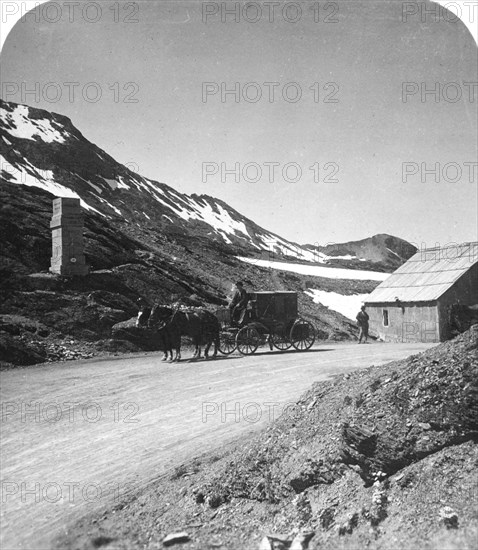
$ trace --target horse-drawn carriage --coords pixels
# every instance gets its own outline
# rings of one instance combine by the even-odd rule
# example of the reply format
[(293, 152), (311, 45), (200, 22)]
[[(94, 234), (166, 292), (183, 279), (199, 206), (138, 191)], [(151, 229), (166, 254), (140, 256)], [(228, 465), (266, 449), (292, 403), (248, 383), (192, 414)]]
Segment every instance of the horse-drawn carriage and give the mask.
[[(308, 350), (315, 342), (315, 330), (312, 324), (298, 316), (296, 292), (248, 292), (248, 305), (239, 323), (232, 321), (230, 308), (219, 308), (215, 314), (203, 308), (189, 308), (178, 305), (174, 307), (157, 304), (152, 308), (146, 307), (139, 312), (136, 326), (148, 328), (155, 333), (164, 351), (164, 360), (180, 361), (181, 357), (181, 336), (189, 336), (195, 347), (193, 358), (201, 358), (201, 346), (205, 345), (205, 359), (211, 347), (214, 343), (213, 358), (219, 351), (227, 356), (237, 349), (242, 355), (252, 355), (260, 345), (267, 342), (271, 350), (274, 348), (283, 351), (292, 347), (299, 351)], [(175, 354), (173, 359), (173, 349)]]
[(248, 293), (248, 304), (243, 318), (239, 324), (233, 323), (230, 310), (226, 308), (220, 308), (215, 312), (221, 327), (220, 335), (219, 352), (228, 355), (236, 350), (243, 355), (252, 355), (260, 345), (267, 342), (271, 350), (274, 348), (284, 351), (292, 347), (298, 351), (304, 351), (309, 349), (315, 341), (316, 333), (314, 325), (298, 316), (297, 292), (286, 292), (264, 291)]

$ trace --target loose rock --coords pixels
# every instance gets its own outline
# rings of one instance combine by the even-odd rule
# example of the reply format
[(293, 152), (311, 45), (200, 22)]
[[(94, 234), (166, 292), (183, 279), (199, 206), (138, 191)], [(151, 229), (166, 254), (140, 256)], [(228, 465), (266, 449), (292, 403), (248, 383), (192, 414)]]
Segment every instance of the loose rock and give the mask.
[(458, 527), (458, 516), (456, 512), (449, 506), (445, 506), (439, 511), (440, 521), (449, 529), (454, 529)]
[(171, 546), (175, 544), (178, 544), (188, 542), (190, 539), (189, 535), (185, 532), (179, 532), (177, 533), (173, 533), (166, 536), (163, 540), (163, 545), (166, 546)]

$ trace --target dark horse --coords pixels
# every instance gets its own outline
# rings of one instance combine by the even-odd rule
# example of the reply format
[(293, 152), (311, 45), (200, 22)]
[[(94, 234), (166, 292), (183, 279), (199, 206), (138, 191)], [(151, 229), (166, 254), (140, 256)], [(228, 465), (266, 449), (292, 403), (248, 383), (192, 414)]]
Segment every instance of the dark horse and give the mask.
[[(155, 305), (152, 310), (148, 323), (148, 327), (154, 330), (158, 330), (165, 343), (165, 357), (167, 360), (168, 350), (171, 355), (171, 360), (178, 362), (181, 358), (180, 348), (182, 335), (191, 337), (195, 346), (195, 350), (193, 358), (201, 358), (201, 346), (205, 345), (204, 353), (206, 360), (211, 346), (214, 342), (214, 348), (213, 357), (217, 357), (217, 351), (219, 347), (219, 337), (220, 325), (218, 320), (215, 315), (204, 309), (184, 310), (174, 309), (170, 307), (159, 305)], [(176, 353), (173, 360), (172, 353), (174, 348)]]
[(143, 307), (138, 313), (136, 324), (137, 328), (149, 328), (156, 334), (159, 340), (159, 348), (164, 352), (163, 361), (169, 360), (173, 360), (173, 353), (172, 349), (171, 336), (164, 324), (159, 323), (153, 327), (150, 323), (150, 317), (152, 311), (150, 307)]

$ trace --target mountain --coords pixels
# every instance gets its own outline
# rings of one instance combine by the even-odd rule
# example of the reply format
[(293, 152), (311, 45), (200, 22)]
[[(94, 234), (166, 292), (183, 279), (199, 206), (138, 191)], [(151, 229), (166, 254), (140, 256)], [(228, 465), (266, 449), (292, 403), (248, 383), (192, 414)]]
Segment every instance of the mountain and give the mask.
[(168, 185), (145, 178), (119, 163), (101, 149), (87, 140), (73, 125), (67, 117), (35, 108), (0, 101), (0, 123), (2, 127), (2, 154), (0, 158), (2, 174), (7, 181), (42, 188), (57, 196), (80, 198), (83, 208), (109, 219), (119, 218), (131, 223), (149, 224), (168, 232), (186, 236), (191, 233), (246, 251), (268, 251), (272, 249), (277, 253), (305, 260), (313, 260), (313, 253), (263, 228), (239, 213), (224, 202), (206, 195), (188, 195), (180, 193)]
[(356, 241), (352, 241), (343, 243), (330, 243), (324, 246), (305, 244), (304, 248), (324, 255), (327, 259), (327, 263), (331, 266), (337, 266), (348, 267), (352, 269), (371, 269), (378, 271), (393, 272), (412, 256), (418, 250), (415, 246), (408, 242), (397, 237), (385, 234), (379, 234), (372, 237)]
[[(289, 290), (298, 292), (300, 314), (315, 323), (321, 339), (352, 339), (357, 330), (353, 322), (321, 303), (315, 303), (308, 290), (313, 289), (350, 296), (370, 293), (378, 282), (362, 280), (335, 280), (324, 274), (319, 277), (278, 271), (242, 262), (238, 257), (286, 258), (292, 262), (316, 261), (327, 267), (327, 263), (340, 262), (347, 266), (351, 260), (332, 259), (328, 251), (298, 245), (262, 228), (223, 202), (208, 196), (182, 194), (165, 184), (145, 178), (117, 162), (103, 150), (87, 140), (67, 117), (35, 108), (0, 101), (0, 232), (2, 236), (0, 255), (0, 362), (27, 363), (57, 356), (60, 343), (66, 357), (82, 346), (89, 351), (154, 349), (157, 344), (139, 336), (128, 340), (126, 333), (112, 341), (117, 325), (128, 321), (138, 313), (135, 302), (140, 296), (151, 302), (170, 303), (179, 299), (188, 304), (213, 308), (227, 303), (232, 283), (239, 279), (245, 280), (248, 290)], [(51, 232), (52, 198), (57, 197), (78, 197), (85, 211), (84, 253), (91, 272), (86, 277), (69, 279), (50, 274)], [(356, 261), (360, 268), (371, 269), (368, 261)]]
[(355, 269), (368, 269), (376, 267), (378, 271), (393, 271), (412, 254), (413, 246), (395, 237), (378, 235), (367, 240), (321, 247), (309, 245), (303, 246), (283, 238), (261, 227), (221, 200), (205, 195), (186, 195), (165, 184), (144, 177), (119, 163), (104, 151), (86, 139), (67, 117), (39, 109), (0, 100), (0, 123), (2, 134), (0, 164), (1, 174), (7, 181), (44, 189), (56, 196), (80, 198), (83, 208), (109, 219), (120, 219), (132, 224), (146, 225), (186, 239), (192, 234), (225, 245), (240, 255), (253, 254), (275, 259), (285, 258), (348, 267)]

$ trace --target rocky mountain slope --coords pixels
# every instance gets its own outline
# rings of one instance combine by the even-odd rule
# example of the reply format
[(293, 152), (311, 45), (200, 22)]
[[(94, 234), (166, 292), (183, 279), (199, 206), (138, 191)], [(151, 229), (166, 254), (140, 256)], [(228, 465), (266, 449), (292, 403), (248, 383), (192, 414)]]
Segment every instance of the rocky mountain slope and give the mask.
[(478, 451), (478, 360), (477, 355), (478, 329), (476, 325), (454, 340), (404, 360), (339, 376), (330, 381), (317, 383), (280, 417), (259, 435), (241, 439), (234, 448), (205, 455), (183, 465), (147, 489), (97, 516), (86, 517), (58, 542), (58, 548), (90, 549), (100, 546), (106, 549), (158, 549), (169, 534), (184, 532), (182, 549), (263, 550), (353, 550), (361, 548), (389, 550), (403, 548), (470, 550), (475, 547), (478, 530), (478, 517), (476, 512)]

